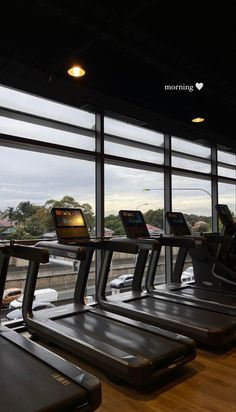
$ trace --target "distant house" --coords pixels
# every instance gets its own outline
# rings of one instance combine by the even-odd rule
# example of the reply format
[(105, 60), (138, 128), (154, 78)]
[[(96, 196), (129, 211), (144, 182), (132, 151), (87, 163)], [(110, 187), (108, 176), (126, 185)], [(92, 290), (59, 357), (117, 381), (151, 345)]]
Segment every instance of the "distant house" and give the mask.
[(105, 227), (104, 230), (105, 236), (110, 237), (112, 237), (114, 234), (114, 230), (110, 229)]
[(148, 230), (151, 236), (159, 235), (164, 233), (163, 230), (163, 229), (154, 226), (149, 224), (146, 224)]
[(0, 229), (13, 227), (15, 224), (16, 223), (8, 220), (4, 220), (0, 219)]

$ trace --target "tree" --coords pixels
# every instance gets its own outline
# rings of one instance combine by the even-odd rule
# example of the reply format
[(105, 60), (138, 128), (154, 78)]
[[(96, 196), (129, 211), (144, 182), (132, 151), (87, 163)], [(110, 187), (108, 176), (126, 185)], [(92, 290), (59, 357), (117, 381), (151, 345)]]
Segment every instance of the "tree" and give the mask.
[(17, 221), (19, 222), (23, 222), (28, 218), (32, 216), (35, 212), (36, 206), (34, 206), (30, 201), (26, 201), (24, 202), (20, 202), (19, 204), (16, 208), (16, 213)]
[(105, 227), (109, 228), (109, 229), (113, 230), (115, 235), (123, 235), (124, 233), (123, 225), (122, 224), (118, 215), (117, 215), (112, 214), (106, 217), (105, 218)]
[(14, 207), (10, 207), (10, 205), (3, 213), (3, 218), (6, 218), (10, 221), (11, 227), (14, 220), (15, 222), (17, 219), (17, 213), (14, 209)]
[[(72, 197), (67, 195), (66, 195), (61, 199), (59, 200), (51, 199), (47, 201), (46, 202), (44, 206), (49, 212), (52, 207), (66, 207), (77, 208), (81, 208), (84, 214), (87, 225), (90, 230), (93, 230), (94, 224), (94, 214), (92, 210), (92, 206), (88, 203), (85, 203), (81, 204)], [(48, 220), (49, 226), (53, 227), (53, 223), (51, 217), (49, 216)]]
[(160, 228), (163, 228), (163, 209), (159, 209), (155, 210), (151, 209), (144, 213), (144, 218), (146, 223)]

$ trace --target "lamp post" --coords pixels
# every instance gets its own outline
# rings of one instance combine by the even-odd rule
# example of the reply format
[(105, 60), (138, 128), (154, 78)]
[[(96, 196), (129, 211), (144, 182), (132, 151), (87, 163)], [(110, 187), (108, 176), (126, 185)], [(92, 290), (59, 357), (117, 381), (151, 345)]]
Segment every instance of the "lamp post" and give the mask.
[(138, 204), (136, 207), (136, 209), (137, 211), (139, 207), (144, 206), (150, 204), (148, 203), (140, 203), (142, 204)]
[[(197, 190), (198, 191), (202, 191), (206, 193), (211, 197), (210, 191), (209, 193), (206, 189), (200, 188), (182, 188), (178, 187), (180, 188), (172, 188), (172, 190), (184, 190), (193, 191)], [(144, 188), (143, 191), (147, 192), (152, 191), (165, 190), (162, 188)]]

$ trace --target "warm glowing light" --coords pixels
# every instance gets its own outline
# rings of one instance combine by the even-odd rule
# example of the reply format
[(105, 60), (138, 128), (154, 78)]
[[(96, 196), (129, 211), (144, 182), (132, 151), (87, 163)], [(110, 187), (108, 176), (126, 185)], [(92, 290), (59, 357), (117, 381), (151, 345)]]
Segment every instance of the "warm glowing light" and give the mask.
[(199, 123), (205, 121), (205, 119), (201, 117), (196, 117), (198, 118), (194, 118), (193, 117), (192, 122), (197, 123)]
[(80, 67), (81, 66), (75, 65), (77, 66), (73, 66), (68, 70), (68, 74), (73, 77), (81, 77), (85, 75), (85, 70)]

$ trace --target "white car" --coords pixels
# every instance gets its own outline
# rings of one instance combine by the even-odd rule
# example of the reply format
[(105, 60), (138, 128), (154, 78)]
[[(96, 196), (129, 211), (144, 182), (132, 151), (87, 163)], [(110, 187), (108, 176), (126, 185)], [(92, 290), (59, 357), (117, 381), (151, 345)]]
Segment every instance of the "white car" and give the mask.
[(118, 288), (116, 289), (128, 287), (132, 285), (133, 281), (133, 274), (123, 274), (125, 275), (120, 275), (120, 276), (112, 280), (110, 283), (111, 288)]
[[(33, 313), (34, 311), (38, 311), (40, 310), (55, 307), (53, 306), (56, 306), (49, 302), (35, 301), (34, 300), (32, 307)], [(21, 319), (23, 315), (22, 314), (22, 309), (21, 307), (13, 310), (12, 310), (6, 314), (6, 318), (9, 320), (12, 320)]]
[[(50, 288), (47, 288), (43, 289), (35, 290), (34, 299), (34, 301), (38, 301), (51, 302), (56, 301), (58, 298), (58, 292), (54, 289)], [(22, 294), (19, 298), (14, 300), (10, 303), (9, 308), (11, 309), (22, 308), (23, 296)]]
[(193, 267), (189, 266), (191, 267), (189, 267), (185, 270), (184, 271), (181, 276), (181, 282), (183, 283), (187, 283), (194, 282), (195, 278), (194, 280), (194, 274)]

